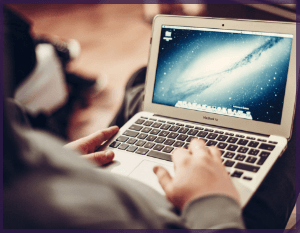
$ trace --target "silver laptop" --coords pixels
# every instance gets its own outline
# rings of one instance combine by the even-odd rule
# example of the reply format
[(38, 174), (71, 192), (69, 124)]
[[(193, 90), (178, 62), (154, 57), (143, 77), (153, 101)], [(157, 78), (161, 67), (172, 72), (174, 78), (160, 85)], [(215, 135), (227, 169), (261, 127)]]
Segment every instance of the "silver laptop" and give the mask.
[(283, 153), (291, 136), (296, 94), (296, 23), (287, 23), (191, 17), (167, 16), (159, 15), (154, 19), (146, 81), (144, 111), (137, 114), (123, 126), (115, 137), (104, 145), (103, 149), (109, 149), (115, 151), (115, 161), (104, 169), (135, 179), (149, 185), (161, 193), (164, 194), (152, 169), (157, 164), (165, 167), (174, 176), (171, 154), (178, 147), (187, 147), (192, 138), (201, 138), (206, 141), (206, 146), (215, 145), (221, 150), (223, 163), (241, 197), (241, 206), (244, 207), (250, 199), (276, 161)]

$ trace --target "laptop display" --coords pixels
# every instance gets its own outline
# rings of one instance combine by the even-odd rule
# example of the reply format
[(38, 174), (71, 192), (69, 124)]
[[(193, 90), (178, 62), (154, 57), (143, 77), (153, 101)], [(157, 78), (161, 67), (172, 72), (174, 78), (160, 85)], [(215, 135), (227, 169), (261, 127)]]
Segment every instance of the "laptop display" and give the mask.
[(289, 34), (230, 30), (162, 25), (155, 82), (152, 103), (171, 106), (224, 115), (276, 124), (281, 124), (282, 113), (293, 35)]

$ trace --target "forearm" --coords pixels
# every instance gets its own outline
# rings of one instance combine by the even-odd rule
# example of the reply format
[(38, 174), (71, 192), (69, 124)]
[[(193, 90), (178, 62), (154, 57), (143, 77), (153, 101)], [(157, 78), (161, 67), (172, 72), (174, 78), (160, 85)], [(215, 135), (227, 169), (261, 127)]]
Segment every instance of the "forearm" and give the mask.
[(242, 217), (242, 212), (240, 207), (237, 202), (230, 198), (225, 196), (217, 195), (208, 196), (197, 199), (188, 204), (182, 211), (182, 215), (188, 228), (197, 229), (245, 229), (244, 223)]

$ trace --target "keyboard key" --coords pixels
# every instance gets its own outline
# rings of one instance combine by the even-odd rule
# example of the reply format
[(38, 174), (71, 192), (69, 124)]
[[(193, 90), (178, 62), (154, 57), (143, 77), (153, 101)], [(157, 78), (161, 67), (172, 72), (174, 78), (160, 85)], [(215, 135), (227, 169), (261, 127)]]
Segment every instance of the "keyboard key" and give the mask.
[(145, 139), (148, 141), (154, 141), (157, 137), (158, 136), (150, 135)]
[(161, 131), (159, 134), (159, 136), (161, 136), (165, 137), (171, 132), (167, 131)]
[(201, 131), (196, 135), (199, 137), (203, 137), (204, 138), (208, 133), (209, 132)]
[(163, 150), (162, 152), (171, 153), (174, 148), (169, 146), (166, 146)]
[(257, 159), (256, 157), (248, 156), (248, 159), (247, 157), (246, 162), (251, 163), (255, 163)]
[(237, 144), (242, 145), (246, 145), (248, 142), (248, 140), (244, 139), (240, 139), (237, 143)]
[(189, 143), (186, 143), (184, 146), (184, 148), (188, 149), (189, 145)]
[(148, 120), (157, 121), (157, 119), (153, 118), (151, 118)]
[(226, 152), (224, 150), (220, 150), (222, 156), (224, 153)]
[(259, 152), (260, 151), (256, 149), (252, 149), (247, 153), (250, 155), (255, 155), (256, 156)]
[(139, 148), (134, 152), (142, 155), (146, 155), (149, 150), (144, 148)]
[(174, 139), (180, 134), (176, 133), (171, 133), (166, 137)]
[(177, 126), (173, 125), (175, 126), (171, 126), (169, 129), (169, 131), (175, 132), (181, 127)]
[(147, 156), (148, 156), (161, 159), (169, 161), (171, 161), (171, 155), (169, 154), (156, 151), (153, 150), (149, 152)]
[(224, 131), (215, 130), (215, 133), (220, 134), (224, 134)]
[(276, 147), (273, 145), (263, 143), (259, 146), (259, 149), (262, 149), (271, 151)]
[(168, 139), (163, 143), (166, 145), (171, 145), (176, 141), (172, 139)]
[(142, 131), (141, 132), (147, 133), (153, 128), (149, 127), (144, 127)]
[(175, 123), (176, 122), (168, 121), (166, 122), (169, 124), (170, 124), (174, 125)]
[(168, 124), (164, 124), (159, 128), (165, 130), (169, 129), (171, 125)]
[(251, 181), (252, 179), (252, 177), (250, 177), (244, 176), (243, 179)]
[(146, 119), (148, 119), (148, 117), (141, 116), (141, 118)]
[(164, 146), (160, 144), (156, 144), (158, 145), (154, 145), (156, 146), (152, 149), (159, 151), (163, 149), (164, 147)]
[(187, 137), (189, 138), (185, 141), (190, 142), (191, 142), (192, 138), (193, 139), (197, 137), (189, 136), (191, 137)]
[(150, 133), (151, 134), (156, 135), (162, 130), (157, 129), (153, 129)]
[(190, 129), (187, 133), (188, 135), (192, 135), (195, 136), (199, 131), (195, 129)]
[(266, 160), (270, 154), (271, 153), (267, 152), (263, 151), (264, 152), (261, 152), (259, 156), (260, 158), (258, 162), (256, 163), (259, 165), (263, 165), (263, 164)]
[(251, 172), (255, 172), (256, 173), (259, 169), (260, 167), (255, 166), (247, 164), (241, 163), (237, 163), (237, 166), (236, 164), (235, 168)]
[(232, 159), (235, 155), (235, 153), (230, 152), (226, 152), (226, 155), (225, 153), (224, 158), (228, 158)]
[(139, 133), (134, 131), (128, 130), (127, 130), (122, 134), (124, 135), (132, 137), (136, 137)]
[(126, 148), (130, 145), (124, 143), (122, 144), (117, 148), (123, 150), (128, 149)]
[(214, 132), (214, 130), (210, 129), (205, 129), (205, 131), (210, 132)]
[(248, 149), (247, 147), (242, 147), (242, 146), (236, 151), (241, 153), (245, 153), (249, 150)]
[(179, 133), (183, 133), (183, 134), (187, 132), (189, 129), (184, 127), (181, 127), (178, 132)]
[(175, 124), (179, 126), (184, 126), (184, 124), (178, 123)]
[(128, 139), (128, 137), (124, 136), (120, 136), (115, 140), (122, 142), (126, 142)]
[(240, 178), (243, 174), (243, 172), (237, 171), (233, 171), (235, 172), (231, 174), (231, 178), (232, 177)]
[(152, 142), (148, 142), (143, 146), (146, 148), (150, 149), (156, 144)]
[(109, 147), (116, 148), (122, 143), (115, 141), (113, 141), (109, 146)]
[(152, 126), (154, 128), (158, 128), (163, 124), (161, 123), (155, 122)]
[(141, 139), (145, 139), (148, 135), (149, 134), (141, 133), (137, 138)]
[(135, 123), (136, 124), (142, 124), (146, 121), (142, 119), (138, 119)]
[(143, 146), (146, 142), (147, 141), (140, 140), (134, 145), (139, 146)]
[(211, 139), (215, 139), (218, 135), (219, 134), (213, 133), (209, 133), (206, 138)]
[(133, 144), (138, 140), (134, 138), (130, 138), (127, 142), (129, 144)]
[(153, 121), (146, 121), (143, 125), (147, 126), (151, 126), (153, 123)]
[(236, 134), (235, 136), (237, 137), (244, 138), (246, 137), (243, 135)]
[(139, 147), (135, 146), (129, 146), (127, 150), (125, 151), (133, 152)]
[(186, 125), (187, 128), (194, 128), (194, 126), (192, 125)]
[(270, 143), (274, 144), (278, 144), (278, 142), (274, 141), (267, 141)]
[(224, 164), (226, 167), (232, 167), (235, 163), (235, 162), (230, 160), (226, 160)]
[(250, 147), (256, 148), (258, 146), (259, 142), (254, 141), (250, 141), (248, 145)]
[(230, 143), (235, 143), (238, 139), (239, 138), (231, 137), (226, 141)]
[(209, 140), (206, 144), (206, 146), (216, 145), (218, 142), (213, 140)]
[(247, 156), (243, 155), (238, 154), (234, 159), (239, 161), (243, 161), (246, 157)]
[(167, 121), (163, 120), (158, 120), (158, 122), (166, 123), (165, 122)]
[(247, 139), (256, 140), (256, 138), (248, 136), (246, 137)]
[(176, 147), (182, 147), (185, 143), (180, 141), (176, 141), (173, 146)]
[(133, 125), (128, 128), (131, 130), (140, 131), (143, 127), (138, 125)]
[(177, 140), (179, 140), (183, 141), (189, 136), (182, 134), (178, 136)]
[(227, 150), (234, 151), (238, 148), (238, 147), (239, 146), (230, 144), (227, 148)]
[(233, 133), (226, 132), (225, 135), (231, 136), (235, 136), (234, 135)]
[(205, 128), (201, 127), (197, 127), (199, 126), (195, 127), (195, 129), (199, 130), (203, 130)]
[(162, 137), (158, 137), (155, 141), (157, 143), (163, 143), (166, 139)]
[(216, 140), (221, 141), (226, 141), (228, 137), (228, 136), (223, 135), (219, 135)]
[(263, 139), (257, 139), (257, 141), (263, 142), (267, 142), (267, 140)]
[(218, 143), (217, 147), (220, 149), (225, 149), (226, 148), (228, 144), (226, 143), (221, 142), (219, 143)]

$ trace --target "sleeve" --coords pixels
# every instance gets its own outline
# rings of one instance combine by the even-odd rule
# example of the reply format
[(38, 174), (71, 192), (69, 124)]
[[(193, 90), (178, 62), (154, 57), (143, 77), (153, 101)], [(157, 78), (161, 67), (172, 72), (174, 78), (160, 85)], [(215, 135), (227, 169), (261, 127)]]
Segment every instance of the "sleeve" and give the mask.
[(213, 195), (211, 196), (207, 196), (196, 199), (185, 206), (182, 212), (182, 216), (184, 220), (187, 227), (194, 229), (245, 229), (244, 223), (242, 219), (242, 211), (240, 207), (237, 202), (230, 198), (225, 196), (217, 195)]

